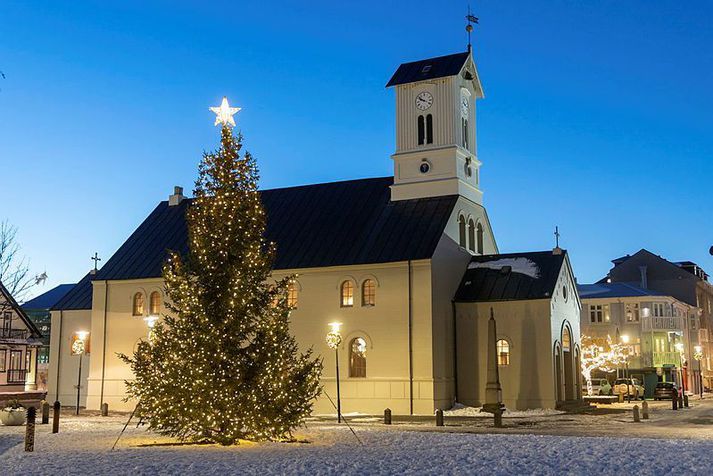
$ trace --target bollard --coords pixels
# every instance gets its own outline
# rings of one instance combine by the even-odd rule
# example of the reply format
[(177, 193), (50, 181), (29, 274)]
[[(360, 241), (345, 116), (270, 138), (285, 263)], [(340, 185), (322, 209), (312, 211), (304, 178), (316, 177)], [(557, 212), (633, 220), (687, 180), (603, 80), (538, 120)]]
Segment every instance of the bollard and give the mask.
[(502, 428), (502, 416), (503, 410), (497, 410), (494, 414), (494, 427), (498, 428)]
[(25, 452), (34, 452), (35, 427), (36, 409), (34, 406), (30, 406), (27, 410), (26, 414), (27, 424), (26, 422), (25, 445)]
[(108, 416), (108, 403), (103, 403), (101, 406), (101, 416), (105, 417)]
[(392, 421), (392, 413), (390, 409), (388, 408), (387, 407), (384, 411), (384, 424), (389, 425), (391, 425)]
[(443, 412), (441, 409), (437, 409), (436, 412), (436, 426), (444, 426), (444, 419)]
[(642, 403), (642, 417), (644, 420), (649, 419), (648, 403), (644, 400)]
[(53, 416), (52, 433), (58, 433), (59, 429), (60, 410), (61, 406), (59, 401), (55, 401), (53, 407)]
[(678, 409), (677, 402), (678, 404), (678, 400), (676, 395), (675, 392), (672, 396), (672, 408), (673, 410), (677, 410)]
[(618, 397), (619, 395), (618, 402), (619, 403), (623, 403), (624, 401), (624, 393), (620, 392), (619, 391)]
[(679, 409), (683, 409), (683, 398), (680, 394), (678, 397), (678, 407)]
[(634, 422), (640, 422), (639, 408), (638, 405), (634, 405), (633, 410), (633, 418)]
[(683, 394), (683, 403), (684, 407), (688, 408), (689, 406), (689, 402), (688, 395)]
[(41, 424), (48, 424), (49, 420), (49, 416), (50, 406), (48, 402), (43, 400), (42, 405), (42, 411)]

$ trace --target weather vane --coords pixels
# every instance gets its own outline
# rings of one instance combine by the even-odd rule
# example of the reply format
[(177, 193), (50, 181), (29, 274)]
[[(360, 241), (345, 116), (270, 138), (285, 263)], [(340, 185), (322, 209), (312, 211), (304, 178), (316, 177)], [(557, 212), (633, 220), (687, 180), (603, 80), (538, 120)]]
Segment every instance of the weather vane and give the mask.
[(214, 107), (210, 107), (209, 109), (216, 114), (216, 117), (214, 125), (229, 125), (235, 127), (236, 124), (233, 117), (234, 113), (235, 114), (242, 109), (235, 107), (230, 107), (228, 102), (227, 97), (223, 97), (222, 101), (220, 106)]
[(469, 53), (472, 49), (471, 42), (471, 34), (473, 30), (473, 24), (479, 24), (479, 18), (471, 14), (470, 5), (468, 5), (468, 13), (465, 17), (468, 23), (465, 29), (466, 29), (468, 37), (468, 46), (467, 46)]

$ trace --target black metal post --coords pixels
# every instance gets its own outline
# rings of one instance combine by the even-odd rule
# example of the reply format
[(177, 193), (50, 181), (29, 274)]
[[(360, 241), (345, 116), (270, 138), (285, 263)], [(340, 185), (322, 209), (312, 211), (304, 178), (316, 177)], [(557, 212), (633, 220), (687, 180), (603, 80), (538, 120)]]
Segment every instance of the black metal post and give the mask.
[(336, 373), (337, 398), (337, 403), (338, 423), (341, 423), (341, 405), (340, 388), (339, 369), (338, 346), (335, 349)]
[(79, 364), (78, 375), (77, 392), (76, 413), (76, 415), (79, 415), (80, 403), (81, 380), (82, 358), (83, 353), (82, 355), (80, 352), (79, 357)]
[(33, 452), (34, 450), (35, 431), (36, 409), (34, 406), (30, 406), (27, 410), (26, 415), (26, 422), (25, 445), (25, 452)]
[(55, 401), (53, 405), (53, 418), (52, 433), (58, 433), (59, 429), (59, 421), (60, 417), (61, 405), (59, 401)]

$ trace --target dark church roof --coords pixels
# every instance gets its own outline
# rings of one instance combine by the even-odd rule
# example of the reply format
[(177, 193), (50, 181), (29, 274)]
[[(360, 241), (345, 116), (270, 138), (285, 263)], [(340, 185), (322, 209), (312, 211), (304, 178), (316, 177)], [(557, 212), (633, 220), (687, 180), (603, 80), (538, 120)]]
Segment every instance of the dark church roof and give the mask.
[(555, 254), (551, 251), (516, 253), (478, 256), (473, 257), (465, 273), (455, 297), (455, 301), (462, 302), (475, 302), (548, 299), (553, 295), (556, 283), (565, 260), (566, 250), (559, 254)]
[(422, 60), (408, 63), (401, 64), (385, 87), (387, 87), (414, 82), (457, 75), (461, 70), (466, 61), (469, 56), (468, 52), (459, 53)]
[(43, 310), (50, 309), (70, 291), (76, 284), (60, 284), (52, 289), (26, 302), (22, 305), (23, 309), (30, 310)]
[(663, 296), (663, 294), (653, 290), (648, 289), (644, 289), (634, 283), (617, 282), (615, 283), (606, 283), (582, 284), (577, 286), (579, 294), (581, 299), (608, 298), (631, 297), (654, 296)]
[(65, 294), (63, 298), (56, 302), (51, 308), (53, 310), (76, 310), (91, 309), (92, 305), (92, 276), (89, 272), (85, 277), (76, 284), (70, 291)]
[[(261, 196), (267, 215), (266, 239), (277, 243), (277, 254), (274, 269), (291, 269), (394, 262), (431, 258), (457, 200), (457, 195), (391, 202), (390, 187), (393, 183), (393, 176), (302, 186), (261, 191)], [(168, 249), (183, 254), (187, 252), (186, 210), (191, 201), (185, 199), (180, 205), (170, 207), (166, 201), (160, 203), (99, 271), (94, 280), (119, 280), (160, 277)], [(91, 309), (91, 283), (87, 275), (54, 309)]]

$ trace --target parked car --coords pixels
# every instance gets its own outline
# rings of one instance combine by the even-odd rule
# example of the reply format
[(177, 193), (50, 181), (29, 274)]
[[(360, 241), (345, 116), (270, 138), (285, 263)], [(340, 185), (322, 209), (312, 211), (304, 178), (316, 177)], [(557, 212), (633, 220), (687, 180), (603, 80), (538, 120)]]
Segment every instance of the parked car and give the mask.
[[(621, 378), (615, 380), (613, 387), (613, 393), (616, 394), (622, 393), (626, 395), (628, 394), (630, 398), (635, 399), (639, 398), (644, 399), (645, 389), (639, 380), (635, 378)], [(627, 385), (628, 387), (628, 393), (627, 390)]]
[(679, 390), (677, 386), (674, 382), (658, 382), (655, 388), (654, 393), (654, 400), (672, 399), (674, 395), (679, 395)]
[[(606, 378), (593, 378), (592, 381), (593, 395), (612, 395), (612, 387)], [(585, 385), (584, 392), (586, 396), (588, 393)]]

